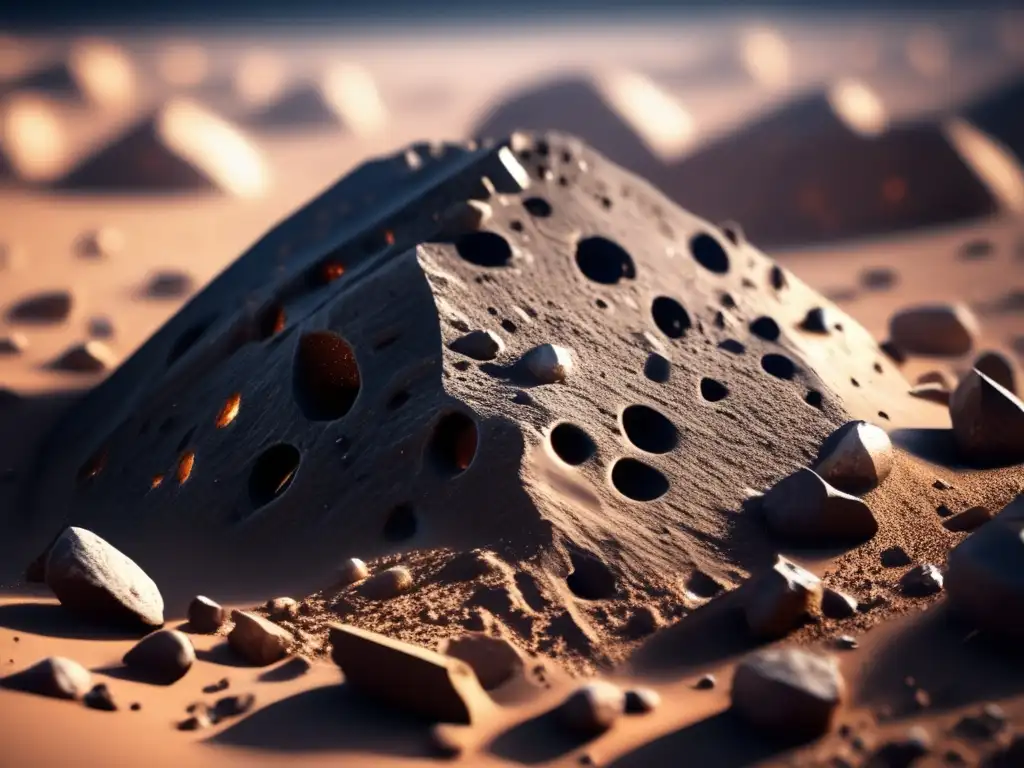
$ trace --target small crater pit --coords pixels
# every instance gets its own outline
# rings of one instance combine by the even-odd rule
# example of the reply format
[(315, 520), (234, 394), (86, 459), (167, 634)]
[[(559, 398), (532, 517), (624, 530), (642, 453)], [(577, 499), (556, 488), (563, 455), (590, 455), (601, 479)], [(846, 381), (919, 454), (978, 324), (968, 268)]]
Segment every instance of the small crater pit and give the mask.
[(476, 266), (494, 268), (507, 266), (512, 261), (512, 248), (506, 239), (497, 233), (486, 231), (477, 231), (463, 235), (456, 241), (456, 250), (462, 259)]
[(304, 334), (299, 341), (295, 358), (293, 379), (296, 399), (305, 416), (312, 420), (332, 420), (340, 418), (348, 413), (358, 396), (361, 385), (361, 377), (354, 350), (340, 335), (330, 331), (315, 331)]
[(689, 245), (692, 256), (704, 268), (716, 274), (724, 274), (728, 272), (730, 267), (729, 258), (724, 248), (716, 238), (706, 233), (699, 233), (691, 239)]
[(267, 504), (282, 494), (290, 485), (298, 469), (301, 457), (299, 450), (290, 444), (280, 443), (267, 448), (256, 460), (251, 470), (248, 484), (250, 500), (255, 508), (259, 508)]
[(617, 283), (622, 279), (636, 279), (636, 269), (632, 257), (618, 244), (604, 237), (595, 236), (582, 239), (577, 243), (575, 259), (580, 271), (590, 280), (601, 284), (612, 285)]
[(669, 480), (658, 470), (643, 462), (630, 458), (621, 458), (612, 466), (611, 481), (616, 490), (625, 497), (637, 501), (645, 502), (656, 500), (669, 491)]
[(551, 431), (549, 438), (552, 451), (565, 463), (574, 467), (582, 464), (595, 455), (597, 447), (590, 435), (579, 427), (566, 421), (555, 426)]
[(764, 371), (777, 378), (788, 380), (793, 379), (796, 374), (796, 365), (789, 358), (784, 355), (773, 353), (764, 355), (761, 359), (761, 365)]
[(781, 332), (779, 327), (775, 320), (765, 315), (754, 320), (749, 326), (751, 333), (760, 338), (767, 341), (774, 342), (778, 340)]
[(679, 302), (669, 297), (659, 296), (653, 300), (651, 310), (653, 319), (659, 330), (666, 336), (673, 339), (682, 337), (693, 324), (688, 312)]
[(624, 409), (620, 417), (622, 431), (630, 442), (639, 449), (649, 453), (662, 454), (673, 450), (678, 443), (678, 430), (667, 417), (649, 406), (643, 405), (631, 405)]
[(464, 413), (458, 412), (451, 412), (440, 419), (436, 425), (428, 447), (428, 457), (437, 471), (446, 476), (453, 476), (463, 473), (472, 463), (478, 449), (478, 430), (475, 421)]
[(728, 388), (722, 383), (712, 378), (706, 377), (700, 381), (700, 391), (704, 400), (711, 402), (717, 402), (723, 400), (728, 396), (729, 392)]
[(576, 597), (586, 600), (600, 600), (612, 598), (616, 595), (617, 587), (615, 575), (609, 567), (600, 559), (590, 554), (572, 551), (570, 555), (572, 570), (566, 578), (567, 585)]
[(523, 206), (532, 217), (539, 218), (546, 218), (552, 216), (553, 209), (549, 202), (543, 198), (539, 197), (532, 197), (523, 201)]

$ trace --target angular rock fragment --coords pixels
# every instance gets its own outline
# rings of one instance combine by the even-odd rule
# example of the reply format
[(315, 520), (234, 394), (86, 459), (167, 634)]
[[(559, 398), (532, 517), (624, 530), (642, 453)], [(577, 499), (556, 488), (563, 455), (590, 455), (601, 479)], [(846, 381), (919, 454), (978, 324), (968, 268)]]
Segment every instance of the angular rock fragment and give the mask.
[(823, 593), (821, 608), (824, 615), (829, 618), (834, 619), (843, 619), (853, 617), (857, 612), (857, 601), (852, 597), (842, 592), (826, 587)]
[(904, 548), (897, 546), (893, 546), (882, 551), (879, 558), (882, 566), (888, 568), (896, 568), (908, 565), (913, 561)]
[(966, 532), (971, 531), (990, 521), (993, 517), (992, 513), (984, 506), (975, 506), (957, 514), (946, 518), (943, 522), (943, 526), (948, 530), (955, 532)]
[(127, 652), (123, 658), (123, 663), (140, 677), (148, 681), (168, 685), (182, 678), (191, 668), (196, 658), (194, 648), (187, 635), (177, 630), (163, 629), (148, 635)]
[(1018, 368), (1012, 359), (1004, 353), (996, 351), (988, 351), (983, 353), (974, 361), (973, 368), (981, 373), (1011, 393), (1017, 394), (1017, 386)]
[(100, 341), (92, 340), (71, 346), (49, 363), (49, 367), (54, 370), (75, 373), (83, 373), (90, 374), (102, 372), (114, 366), (116, 358), (109, 348)]
[(405, 592), (412, 588), (413, 580), (411, 571), (403, 566), (396, 566), (374, 574), (360, 587), (363, 594), (374, 599), (389, 599)]
[(91, 673), (79, 663), (67, 658), (55, 656), (43, 660), (26, 669), (3, 678), (0, 683), (5, 688), (57, 698), (75, 700), (82, 699), (90, 689), (92, 685)]
[(591, 737), (608, 730), (625, 713), (626, 695), (623, 690), (613, 683), (602, 681), (594, 681), (580, 687), (566, 699), (558, 709), (559, 720), (569, 730), (581, 736)]
[(781, 480), (763, 496), (762, 508), (770, 528), (777, 534), (787, 539), (819, 546), (834, 544), (860, 542), (872, 538), (877, 531), (878, 525), (869, 507), (859, 499), (833, 488), (813, 471), (804, 468)]
[(978, 529), (953, 549), (949, 556), (945, 583), (948, 603), (953, 611), (983, 630), (1016, 639), (1024, 639), (1024, 519), (1012, 517), (1006, 520), (1004, 514)]
[(329, 637), (332, 647), (332, 659), (343, 671), (346, 684), (365, 694), (382, 702), (435, 721), (470, 724), (477, 720), (481, 707), (488, 706), (489, 700), (470, 666), (461, 660), (351, 626), (334, 624), (329, 627)]
[(1016, 463), (1024, 461), (1024, 404), (1013, 394), (976, 369), (972, 369), (962, 380), (952, 395), (949, 404), (954, 436), (962, 458), (971, 463)]
[(964, 305), (927, 305), (908, 308), (897, 313), (890, 319), (889, 330), (890, 339), (902, 349), (911, 354), (930, 356), (960, 356), (971, 351), (979, 331), (978, 321), (970, 310)]
[(942, 590), (944, 580), (941, 571), (934, 565), (925, 563), (914, 567), (901, 578), (900, 584), (904, 593), (913, 597), (921, 597), (935, 594)]
[(204, 634), (213, 634), (227, 621), (227, 615), (225, 610), (221, 605), (202, 595), (194, 597), (188, 608), (188, 627), (191, 631)]
[(474, 330), (452, 342), (450, 346), (453, 351), (476, 360), (487, 361), (495, 359), (504, 350), (504, 344), (499, 336), (492, 331), (480, 330)]
[(498, 687), (516, 675), (522, 673), (524, 666), (523, 660), (516, 648), (505, 639), (491, 636), (480, 632), (471, 632), (458, 637), (450, 638), (442, 642), (439, 652), (463, 661), (471, 667), (484, 690), (490, 691)]
[(783, 637), (798, 626), (810, 616), (816, 615), (821, 610), (823, 587), (818, 577), (783, 557), (778, 557), (772, 569), (752, 581), (745, 597), (744, 608), (747, 624), (751, 632), (757, 637), (771, 639)]
[(853, 421), (846, 424), (834, 432), (824, 441), (819, 454), (820, 458), (815, 470), (822, 479), (841, 491), (858, 494), (873, 489), (889, 475), (893, 464), (894, 453), (891, 441), (885, 431), (865, 421)]
[(46, 561), (45, 578), (47, 584), (65, 608), (88, 619), (102, 623), (127, 624), (142, 627), (158, 627), (163, 625), (163, 599), (156, 585), (136, 563), (97, 535), (82, 528), (70, 527), (53, 544)]
[(218, 699), (213, 708), (211, 713), (215, 722), (231, 717), (239, 716), (251, 710), (255, 703), (255, 695), (251, 693), (232, 695)]
[(266, 666), (280, 660), (288, 654), (294, 640), (291, 634), (284, 629), (264, 618), (250, 613), (234, 610), (231, 615), (235, 625), (227, 637), (230, 647), (251, 663), (258, 666)]
[(526, 367), (537, 381), (543, 384), (551, 384), (565, 381), (571, 372), (573, 367), (572, 355), (568, 349), (552, 344), (543, 344), (530, 350), (524, 357)]
[(369, 575), (369, 570), (365, 562), (358, 558), (349, 558), (338, 568), (338, 586), (346, 586), (366, 579)]
[(836, 712), (846, 696), (845, 683), (834, 658), (794, 648), (774, 648), (752, 654), (739, 664), (733, 680), (731, 699), (733, 709), (756, 728), (775, 738), (798, 741), (816, 738), (829, 730)]

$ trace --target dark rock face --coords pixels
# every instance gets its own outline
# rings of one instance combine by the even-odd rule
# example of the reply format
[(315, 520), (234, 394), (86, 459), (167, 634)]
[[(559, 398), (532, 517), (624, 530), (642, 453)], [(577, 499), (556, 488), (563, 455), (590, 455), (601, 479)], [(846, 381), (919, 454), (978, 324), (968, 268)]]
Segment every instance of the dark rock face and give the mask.
[[(502, 558), (513, 566), (554, 551), (570, 572), (570, 551), (588, 551), (608, 568), (616, 595), (680, 589), (674, 576), (681, 545), (718, 558), (736, 534), (712, 505), (741, 506), (743, 487), (766, 488), (796, 469), (849, 414), (842, 411), (851, 376), (868, 375), (875, 362), (895, 371), (863, 327), (791, 274), (779, 280), (772, 261), (745, 241), (740, 245), (572, 137), (524, 134), (487, 146), (422, 145), (363, 165), (273, 230), (203, 290), (71, 412), (40, 461), (35, 501), (41, 547), (62, 524), (83, 525), (114, 541), (131, 540), (133, 554), (158, 581), (166, 577), (193, 594), (215, 590), (227, 578), (270, 590), (282, 579), (322, 578), (348, 557), (373, 557), (385, 548), (415, 547), (436, 534), (462, 552), (502, 540)], [(441, 214), (466, 200), (489, 201), (493, 213), (476, 231), (441, 235)], [(494, 360), (477, 360), (452, 348), (473, 331), (488, 331)], [(843, 333), (807, 334), (797, 327), (811, 308), (822, 308)], [(880, 399), (901, 391), (900, 376), (878, 376)], [(628, 532), (614, 552), (599, 547), (608, 531)], [(779, 331), (758, 336), (748, 329), (754, 317)], [(818, 393), (831, 407), (808, 408), (808, 392)], [(167, 552), (188, 552), (187, 574)], [(676, 525), (682, 539), (662, 536), (664, 525)], [(467, 504), (492, 511), (467, 516)]]
[(177, 630), (164, 629), (153, 633), (145, 637), (124, 655), (124, 664), (142, 678), (161, 684), (170, 684), (182, 678), (190, 669), (195, 660), (195, 651), (187, 635)]

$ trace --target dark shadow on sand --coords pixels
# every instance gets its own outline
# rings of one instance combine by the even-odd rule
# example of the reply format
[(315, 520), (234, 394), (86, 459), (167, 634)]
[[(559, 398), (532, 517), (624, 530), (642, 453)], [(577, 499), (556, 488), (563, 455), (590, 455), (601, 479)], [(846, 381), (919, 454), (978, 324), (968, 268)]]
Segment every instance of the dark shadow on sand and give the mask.
[(590, 739), (571, 736), (557, 721), (557, 713), (552, 710), (518, 724), (496, 738), (491, 744), (490, 751), (498, 757), (528, 765), (532, 765), (550, 762), (586, 744)]
[(1024, 667), (1015, 662), (1019, 657), (1019, 646), (973, 630), (971, 625), (952, 616), (946, 604), (939, 603), (911, 620), (887, 639), (886, 645), (876, 650), (854, 697), (854, 702), (871, 706), (890, 705), (895, 718), (918, 715), (920, 711), (913, 701), (913, 691), (903, 681), (912, 676), (916, 686), (929, 692), (931, 710), (942, 711), (1017, 695), (1024, 691)]
[(243, 668), (250, 668), (253, 666), (245, 660), (231, 648), (227, 642), (223, 642), (210, 649), (196, 649), (196, 655), (197, 659), (218, 665), (225, 666)]
[(740, 768), (757, 764), (788, 749), (789, 745), (774, 743), (761, 738), (754, 733), (731, 712), (727, 711), (709, 717), (692, 725), (648, 743), (621, 757), (610, 765), (614, 768), (646, 768), (650, 766), (673, 765), (714, 766), (718, 768)]
[(260, 749), (288, 753), (331, 751), (344, 752), (384, 753), (398, 757), (424, 757), (430, 754), (428, 738), (430, 723), (400, 715), (357, 694), (344, 685), (327, 685), (305, 691), (267, 706), (208, 739), (210, 744)]
[(52, 637), (72, 639), (109, 640), (139, 639), (147, 634), (147, 630), (128, 627), (113, 627), (95, 624), (70, 612), (58, 604), (48, 603), (26, 602), (0, 606), (0, 626), (12, 630)]
[(895, 445), (929, 462), (950, 468), (965, 469), (991, 469), (1012, 465), (1007, 463), (968, 464), (963, 461), (958, 451), (952, 429), (928, 428), (907, 428), (890, 431), (890, 438)]
[(261, 673), (258, 678), (262, 682), (284, 682), (296, 679), (306, 674), (310, 671), (310, 663), (305, 659), (298, 657), (294, 657)]

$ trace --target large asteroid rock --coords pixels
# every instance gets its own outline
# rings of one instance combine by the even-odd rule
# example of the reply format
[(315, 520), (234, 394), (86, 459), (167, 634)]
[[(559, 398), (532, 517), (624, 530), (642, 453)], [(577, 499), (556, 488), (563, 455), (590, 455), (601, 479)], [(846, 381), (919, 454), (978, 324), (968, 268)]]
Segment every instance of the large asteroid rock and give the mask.
[[(765, 488), (800, 467), (839, 424), (876, 413), (889, 398), (904, 395), (908, 386), (861, 325), (747, 243), (676, 207), (660, 193), (570, 137), (522, 135), (488, 146), (419, 146), (362, 166), (267, 234), (191, 301), (69, 415), (40, 459), (33, 515), (40, 549), (66, 521), (86, 526), (129, 549), (148, 572), (189, 596), (231, 583), (271, 595), (297, 580), (332, 582), (339, 562), (416, 549), (495, 550), (526, 581), (564, 580), (579, 562), (599, 562), (611, 587), (597, 595), (550, 590), (545, 605), (573, 601), (575, 614), (557, 613), (565, 627), (614, 598), (675, 599), (698, 561), (727, 582), (736, 518), (746, 487)], [(493, 212), (480, 229), (439, 235), (446, 212), (470, 199), (486, 200)], [(539, 380), (523, 356), (548, 344), (567, 350), (562, 381)], [(455, 342), (476, 330), (491, 332), (504, 343), (492, 361), (461, 354)], [(823, 307), (836, 326), (828, 335), (798, 328), (813, 307)], [(741, 548), (753, 563), (773, 546), (753, 533)], [(651, 354), (667, 361), (669, 377), (644, 375)], [(431, 575), (396, 600), (418, 599), (415, 590), (431, 588)]]

